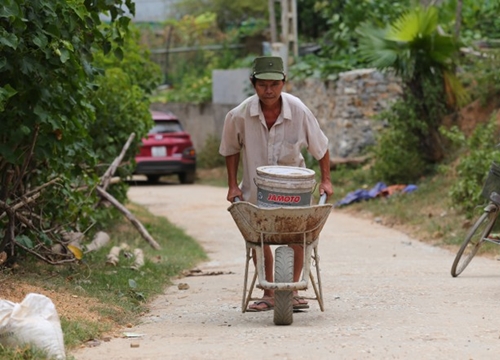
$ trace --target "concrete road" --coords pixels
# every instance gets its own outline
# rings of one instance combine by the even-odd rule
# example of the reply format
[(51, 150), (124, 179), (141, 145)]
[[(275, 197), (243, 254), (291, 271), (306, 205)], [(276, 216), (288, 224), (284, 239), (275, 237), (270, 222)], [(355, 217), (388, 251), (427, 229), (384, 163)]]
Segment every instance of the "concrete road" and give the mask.
[(289, 326), (274, 326), (272, 311), (257, 313), (241, 313), (245, 245), (241, 235), (227, 209), (226, 190), (208, 186), (167, 184), (158, 186), (133, 186), (128, 194), (131, 200), (147, 207), (151, 212), (167, 218), (199, 241), (208, 253), (210, 260), (199, 267), (203, 272), (222, 271), (225, 275), (188, 277), (177, 280), (175, 284), (186, 283), (190, 289), (180, 291), (177, 286), (170, 287), (151, 304), (151, 313), (144, 317), (141, 324), (125, 331), (141, 335), (137, 338), (118, 338), (94, 348), (79, 349), (74, 355), (77, 360), (121, 359), (133, 360), (164, 359), (392, 359), (497, 359), (500, 353), (500, 263), (477, 257), (459, 278), (452, 278), (449, 271), (455, 254), (422, 243), (399, 232), (367, 220), (353, 217), (333, 209), (320, 236), (319, 249), (326, 312), (321, 312), (317, 303), (311, 301), (309, 311), (294, 314), (294, 323)]

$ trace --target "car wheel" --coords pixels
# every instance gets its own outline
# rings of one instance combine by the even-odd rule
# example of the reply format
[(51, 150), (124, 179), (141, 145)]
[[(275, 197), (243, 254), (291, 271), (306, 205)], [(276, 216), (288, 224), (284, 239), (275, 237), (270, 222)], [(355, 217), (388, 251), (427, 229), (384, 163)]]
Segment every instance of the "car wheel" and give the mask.
[(147, 175), (147, 178), (148, 182), (155, 183), (157, 183), (159, 181), (160, 177), (160, 175)]
[(178, 176), (179, 180), (181, 183), (182, 184), (192, 184), (196, 181), (195, 180), (196, 175), (194, 171), (188, 171), (190, 172), (179, 173)]

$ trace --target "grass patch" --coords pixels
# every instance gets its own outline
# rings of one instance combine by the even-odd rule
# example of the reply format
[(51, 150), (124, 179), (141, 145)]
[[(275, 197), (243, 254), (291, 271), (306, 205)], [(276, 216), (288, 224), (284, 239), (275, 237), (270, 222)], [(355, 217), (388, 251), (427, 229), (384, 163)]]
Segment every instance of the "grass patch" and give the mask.
[[(336, 210), (350, 213), (356, 216), (369, 217), (386, 226), (393, 227), (418, 240), (437, 246), (443, 247), (455, 252), (464, 240), (469, 229), (482, 213), (486, 202), (477, 205), (471, 218), (465, 213), (454, 208), (450, 197), (450, 190), (456, 180), (452, 172), (444, 171), (433, 176), (420, 179), (416, 184), (419, 188), (414, 192), (405, 194), (397, 193), (388, 197), (378, 198), (351, 204)], [(335, 201), (342, 199), (347, 193), (363, 186), (369, 188), (375, 185), (364, 169), (344, 170), (337, 174), (332, 173), (335, 192)], [(479, 252), (491, 258), (500, 253), (500, 247), (492, 244), (485, 244)], [(495, 227), (494, 232), (500, 232), (500, 221)]]
[[(397, 193), (387, 197), (373, 199), (349, 205), (344, 209), (347, 211), (362, 212), (366, 212), (375, 217), (382, 218), (385, 225), (393, 226), (397, 225), (404, 226), (415, 229), (414, 237), (424, 240), (437, 240), (445, 236), (452, 236), (457, 235), (456, 222), (457, 218), (462, 219), (461, 215), (457, 214), (451, 209), (446, 193), (450, 185), (451, 180), (445, 177), (435, 177), (424, 179), (417, 184), (418, 188), (415, 192), (404, 194)], [(453, 223), (453, 227), (449, 225)]]
[(31, 346), (26, 346), (15, 349), (5, 348), (0, 343), (0, 360), (30, 360), (47, 359), (47, 355), (46, 352), (37, 349)]
[(61, 328), (62, 326), (65, 342), (65, 347), (70, 349), (76, 347), (82, 343), (82, 339), (87, 340), (99, 338), (101, 334), (112, 331), (112, 327), (110, 323), (103, 324), (101, 323), (97, 323), (94, 321), (90, 321), (82, 319), (77, 321), (71, 321), (65, 317), (61, 317)]
[[(105, 230), (112, 238), (109, 245), (97, 251), (86, 254), (80, 262), (65, 266), (52, 266), (29, 257), (19, 260), (20, 266), (8, 272), (1, 272), (0, 277), (0, 285), (10, 298), (19, 303), (29, 292), (35, 291), (49, 296), (55, 304), (60, 317), (67, 351), (84, 342), (112, 332), (118, 325), (135, 324), (139, 315), (147, 310), (147, 302), (164, 291), (165, 287), (171, 284), (171, 278), (179, 275), (182, 270), (188, 269), (208, 258), (201, 246), (193, 239), (163, 217), (154, 216), (141, 206), (129, 203), (128, 208), (142, 223), (152, 236), (161, 245), (161, 250), (155, 250), (140, 236), (135, 228), (122, 217)], [(106, 265), (106, 257), (112, 246), (127, 244), (128, 250), (120, 253), (120, 260), (117, 266)], [(130, 269), (134, 259), (130, 255), (136, 247), (144, 251), (145, 265), (138, 270)], [(0, 359), (6, 358), (15, 359), (9, 350), (0, 348)], [(37, 359), (26, 354), (22, 359)]]

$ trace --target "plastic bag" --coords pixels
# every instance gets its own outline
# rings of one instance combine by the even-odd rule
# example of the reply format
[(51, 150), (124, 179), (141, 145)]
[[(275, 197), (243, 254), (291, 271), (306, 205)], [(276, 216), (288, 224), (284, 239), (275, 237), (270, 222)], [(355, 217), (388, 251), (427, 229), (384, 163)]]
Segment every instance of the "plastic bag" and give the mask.
[(30, 344), (37, 348), (46, 352), (49, 358), (54, 359), (62, 360), (66, 359), (63, 336), (59, 317), (52, 301), (47, 297), (41, 294), (29, 293), (21, 303), (16, 303), (6, 300), (0, 300), (0, 342), (3, 346), (15, 348), (26, 344)]

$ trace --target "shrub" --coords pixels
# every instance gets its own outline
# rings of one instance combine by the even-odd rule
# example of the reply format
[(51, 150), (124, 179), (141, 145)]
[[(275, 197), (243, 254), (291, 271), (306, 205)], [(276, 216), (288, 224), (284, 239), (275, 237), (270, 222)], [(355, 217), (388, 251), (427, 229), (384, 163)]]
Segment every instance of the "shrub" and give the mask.
[(499, 130), (493, 115), (489, 122), (484, 126), (477, 126), (472, 134), (466, 141), (466, 156), (462, 157), (456, 168), (457, 181), (451, 188), (449, 194), (453, 204), (466, 213), (467, 216), (472, 215), (472, 212), (477, 205), (486, 202), (481, 197), (481, 191), (492, 161), (500, 162), (500, 153), (497, 147)]
[(404, 183), (413, 182), (428, 171), (429, 167), (426, 162), (423, 153), (420, 151), (419, 140), (414, 132), (410, 131), (411, 124), (415, 122), (416, 116), (411, 107), (401, 100), (394, 104), (392, 108), (380, 115), (386, 118), (390, 126), (381, 132), (378, 137), (376, 144), (371, 148), (375, 160), (372, 169), (372, 175), (375, 180), (391, 183)]
[(211, 134), (207, 138), (203, 147), (201, 151), (198, 152), (197, 161), (200, 168), (210, 169), (219, 167), (225, 165), (225, 158), (219, 154), (219, 149), (220, 139), (216, 135)]

